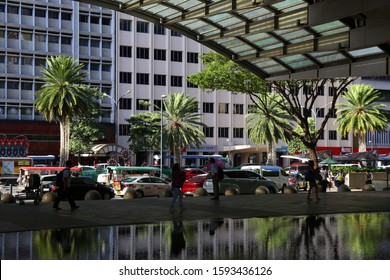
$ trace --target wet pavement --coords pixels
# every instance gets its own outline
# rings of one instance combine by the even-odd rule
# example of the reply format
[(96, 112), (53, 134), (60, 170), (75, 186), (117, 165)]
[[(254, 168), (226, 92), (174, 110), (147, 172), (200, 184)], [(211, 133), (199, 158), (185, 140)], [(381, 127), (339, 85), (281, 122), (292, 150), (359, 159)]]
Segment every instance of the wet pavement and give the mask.
[(61, 210), (52, 209), (52, 203), (42, 203), (37, 206), (28, 201), (25, 205), (13, 204), (0, 204), (0, 232), (20, 232), (34, 230), (76, 228), (123, 225), (151, 224), (171, 221), (180, 216), (180, 220), (191, 221), (227, 218), (238, 219), (311, 215), (319, 215), (349, 213), (373, 213), (390, 212), (390, 191), (362, 192), (334, 192), (320, 193), (320, 201), (307, 201), (305, 193), (291, 194), (263, 195), (221, 196), (219, 201), (214, 201), (207, 197), (184, 197), (185, 213), (169, 213), (169, 206), (171, 198), (146, 198), (126, 200), (122, 199), (91, 201), (78, 201), (79, 209), (71, 211), (68, 202), (60, 202)]

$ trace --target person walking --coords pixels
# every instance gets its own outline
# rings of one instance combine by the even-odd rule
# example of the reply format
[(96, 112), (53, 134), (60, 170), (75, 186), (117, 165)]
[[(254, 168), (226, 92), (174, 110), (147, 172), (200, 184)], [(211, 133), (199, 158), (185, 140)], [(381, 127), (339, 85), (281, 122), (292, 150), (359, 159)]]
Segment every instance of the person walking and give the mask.
[(365, 183), (368, 184), (372, 184), (373, 178), (373, 173), (372, 175), (371, 171), (366, 171), (366, 179)]
[(311, 159), (309, 162), (309, 167), (305, 174), (305, 179), (309, 184), (308, 191), (307, 200), (312, 200), (310, 196), (313, 189), (315, 190), (316, 200), (319, 201), (320, 199), (318, 195), (318, 188), (317, 179), (318, 181), (322, 180), (322, 177), (318, 168), (316, 169), (314, 169), (314, 163)]
[(220, 180), (218, 174), (218, 166), (216, 163), (215, 159), (211, 157), (208, 161), (209, 161), (210, 165), (210, 170), (209, 174), (212, 180), (213, 186), (213, 191), (214, 195), (211, 198), (211, 200), (219, 200), (220, 184)]
[(55, 209), (60, 210), (59, 205), (60, 201), (64, 198), (66, 198), (69, 203), (71, 207), (71, 211), (80, 208), (76, 204), (73, 198), (71, 190), (71, 173), (70, 169), (72, 165), (72, 164), (71, 160), (67, 160), (65, 165), (66, 165), (65, 169), (63, 171), (61, 181), (62, 179), (62, 183), (61, 186), (56, 186), (57, 188), (57, 196), (54, 202), (52, 207)]
[(335, 183), (336, 187), (338, 187), (343, 184), (345, 183), (343, 182), (345, 182), (343, 169), (340, 169), (340, 170), (336, 176)]
[(322, 192), (326, 192), (326, 190), (328, 186), (328, 171), (326, 167), (327, 166), (323, 166), (320, 172), (321, 176), (322, 176), (321, 185), (321, 190)]
[(172, 176), (171, 189), (172, 187), (173, 196), (170, 207), (170, 211), (172, 212), (176, 211), (174, 207), (177, 199), (179, 199), (179, 204), (181, 213), (184, 209), (183, 204), (183, 194), (181, 190), (182, 187), (186, 179), (186, 176), (184, 171), (180, 169), (180, 165), (177, 163), (175, 163), (172, 168)]

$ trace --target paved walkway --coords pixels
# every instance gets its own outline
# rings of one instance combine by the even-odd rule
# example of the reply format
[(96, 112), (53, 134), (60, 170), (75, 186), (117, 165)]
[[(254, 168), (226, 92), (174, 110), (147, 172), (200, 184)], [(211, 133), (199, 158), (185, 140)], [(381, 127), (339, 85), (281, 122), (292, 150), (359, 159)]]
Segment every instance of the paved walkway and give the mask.
[(11, 232), (58, 228), (91, 227), (115, 225), (122, 225), (152, 223), (158, 223), (162, 221), (169, 221), (179, 217), (185, 220), (206, 220), (214, 218), (240, 218), (312, 215), (346, 213), (383, 212), (390, 212), (390, 191), (379, 191), (375, 192), (334, 192), (320, 193), (321, 201), (306, 201), (306, 193), (291, 194), (263, 195), (221, 196), (219, 201), (213, 201), (208, 197), (184, 197), (186, 212), (171, 214), (168, 210), (171, 198), (145, 198), (128, 200), (116, 199), (105, 201), (79, 201), (80, 208), (71, 212), (68, 202), (60, 202), (61, 210), (51, 209), (52, 203), (42, 203), (37, 206), (28, 201), (25, 205), (13, 204), (0, 204), (0, 232)]

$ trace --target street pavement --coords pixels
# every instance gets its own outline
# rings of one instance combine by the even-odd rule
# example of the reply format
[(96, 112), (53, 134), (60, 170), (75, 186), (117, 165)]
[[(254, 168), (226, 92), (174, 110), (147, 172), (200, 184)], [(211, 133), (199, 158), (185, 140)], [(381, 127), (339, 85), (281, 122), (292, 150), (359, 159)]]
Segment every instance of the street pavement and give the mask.
[(184, 197), (185, 212), (181, 213), (177, 212), (173, 213), (169, 211), (170, 198), (159, 198), (155, 197), (149, 198), (77, 201), (81, 208), (71, 211), (67, 201), (60, 203), (61, 210), (53, 209), (51, 202), (43, 202), (37, 205), (27, 201), (25, 205), (0, 203), (0, 232), (13, 232), (59, 228), (97, 227), (104, 226), (140, 224), (152, 224), (167, 221), (178, 218), (185, 220), (206, 220), (216, 218), (241, 218), (320, 215), (343, 213), (390, 212), (390, 191), (367, 191), (337, 192), (333, 191), (320, 194), (321, 201), (314, 201), (314, 194), (312, 202), (306, 199), (307, 194), (302, 192), (294, 194), (276, 194), (225, 196), (221, 196), (219, 201), (210, 200), (210, 197)]

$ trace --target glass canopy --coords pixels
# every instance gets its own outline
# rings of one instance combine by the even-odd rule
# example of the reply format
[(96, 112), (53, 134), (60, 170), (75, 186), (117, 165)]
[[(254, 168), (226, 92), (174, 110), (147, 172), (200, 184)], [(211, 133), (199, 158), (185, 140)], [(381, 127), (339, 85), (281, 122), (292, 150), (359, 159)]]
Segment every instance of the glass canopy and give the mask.
[[(364, 72), (383, 75), (388, 74), (390, 36), (378, 36), (379, 33), (368, 33), (373, 28), (386, 30), (386, 26), (373, 20), (379, 12), (384, 18), (382, 22), (389, 21), (390, 4), (380, 0), (362, 1), (368, 3), (352, 7), (342, 0), (145, 0), (141, 1), (131, 0), (104, 0), (84, 1), (80, 1), (102, 6), (135, 16), (176, 31), (230, 58), (257, 75), (265, 79), (288, 79), (296, 77), (316, 78), (337, 75), (352, 76)], [(362, 67), (362, 63), (375, 67), (375, 71), (369, 68)], [(381, 66), (368, 63), (372, 59)], [(353, 71), (356, 65), (360, 72)]]

